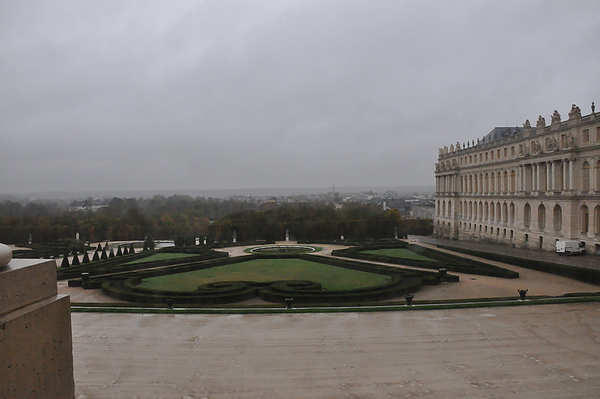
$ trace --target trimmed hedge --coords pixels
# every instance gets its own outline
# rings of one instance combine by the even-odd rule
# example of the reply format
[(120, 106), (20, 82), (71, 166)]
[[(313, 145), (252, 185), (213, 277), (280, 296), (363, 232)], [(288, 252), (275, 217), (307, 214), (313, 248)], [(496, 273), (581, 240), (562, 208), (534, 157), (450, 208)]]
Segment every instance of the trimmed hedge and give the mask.
[(108, 276), (119, 273), (130, 272), (135, 272), (136, 270), (177, 265), (188, 264), (193, 262), (204, 261), (212, 259), (227, 258), (228, 254), (224, 252), (218, 252), (208, 249), (195, 249), (194, 252), (183, 252), (190, 254), (197, 254), (197, 256), (182, 258), (168, 259), (130, 264), (127, 263), (145, 258), (158, 253), (165, 252), (173, 252), (162, 250), (149, 250), (134, 254), (120, 256), (98, 261), (95, 261), (75, 267), (71, 267), (67, 269), (57, 269), (57, 280), (79, 278), (82, 272), (88, 272), (91, 277), (101, 275)]
[[(379, 243), (367, 244), (357, 247), (332, 251), (332, 255), (336, 256), (402, 265), (433, 269), (445, 268), (449, 271), (463, 273), (482, 275), (504, 278), (519, 278), (519, 273), (482, 262), (477, 261), (450, 254), (444, 253), (428, 248), (415, 245), (410, 245), (403, 242), (396, 242), (394, 243), (385, 244)], [(416, 254), (432, 259), (432, 261), (368, 254), (362, 252), (368, 250), (386, 249), (397, 248), (406, 249)]]
[(600, 284), (600, 270), (591, 269), (573, 266), (569, 266), (548, 262), (521, 258), (505, 255), (458, 248), (454, 247), (440, 245), (439, 247), (450, 250), (501, 262), (511, 264), (517, 266), (549, 273), (559, 275), (581, 281), (596, 284)]

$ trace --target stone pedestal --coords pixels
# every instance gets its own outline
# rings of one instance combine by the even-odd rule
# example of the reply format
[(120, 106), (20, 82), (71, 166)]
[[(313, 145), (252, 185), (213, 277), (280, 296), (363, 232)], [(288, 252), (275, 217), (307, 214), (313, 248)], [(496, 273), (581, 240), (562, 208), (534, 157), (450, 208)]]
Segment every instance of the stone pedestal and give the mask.
[(70, 303), (69, 296), (57, 295), (56, 272), (56, 261), (47, 261), (12, 259), (8, 265), (0, 270), (0, 399), (74, 398), (74, 389)]

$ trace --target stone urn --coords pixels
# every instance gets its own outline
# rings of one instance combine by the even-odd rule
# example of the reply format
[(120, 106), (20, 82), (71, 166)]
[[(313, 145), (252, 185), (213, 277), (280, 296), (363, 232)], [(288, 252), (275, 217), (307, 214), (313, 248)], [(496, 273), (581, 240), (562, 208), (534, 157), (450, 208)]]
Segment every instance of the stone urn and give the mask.
[(0, 268), (2, 268), (9, 264), (12, 259), (12, 251), (7, 245), (0, 243)]

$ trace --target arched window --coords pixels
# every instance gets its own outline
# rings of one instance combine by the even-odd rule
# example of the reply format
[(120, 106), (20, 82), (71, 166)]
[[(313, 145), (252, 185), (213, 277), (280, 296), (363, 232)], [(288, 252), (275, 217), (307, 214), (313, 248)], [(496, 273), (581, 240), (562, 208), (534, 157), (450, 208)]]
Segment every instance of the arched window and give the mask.
[(449, 200), (448, 205), (448, 218), (452, 218), (452, 204)]
[(529, 228), (530, 227), (531, 219), (531, 208), (529, 204), (528, 203), (524, 205), (523, 216), (524, 224), (525, 228)]
[(582, 192), (586, 192), (590, 191), (590, 166), (588, 162), (584, 161), (582, 165), (582, 172), (581, 170), (582, 176)]
[(490, 174), (486, 173), (484, 179), (484, 192), (487, 193), (489, 192), (489, 175)]
[(487, 202), (485, 202), (484, 207), (484, 220), (486, 220), (487, 221), (489, 217), (489, 206)]
[(516, 173), (513, 169), (511, 172), (510, 179), (510, 191), (511, 193), (515, 193), (516, 191)]
[(594, 215), (595, 227), (595, 234), (600, 234), (600, 205), (599, 205), (595, 207)]
[(497, 202), (496, 207), (496, 218), (497, 222), (501, 222), (502, 221), (501, 206), (500, 202)]
[(472, 219), (472, 201), (469, 201), (468, 206), (468, 218), (471, 219)]
[(501, 181), (502, 182), (501, 176), (502, 176), (501, 172), (498, 172), (496, 178), (496, 191), (497, 193), (501, 193), (502, 191)]
[(483, 216), (483, 204), (480, 200), (479, 205), (479, 212), (478, 210), (479, 219), (482, 220)]
[(492, 173), (490, 175), (490, 182), (489, 191), (492, 193), (496, 192), (495, 191), (495, 175), (496, 174)]
[(507, 223), (508, 219), (508, 207), (507, 203), (503, 203), (503, 222), (506, 223)]
[(446, 203), (444, 200), (442, 203), (442, 217), (446, 218)]
[(595, 170), (596, 174), (596, 181), (595, 190), (598, 191), (600, 190), (600, 160), (598, 160), (596, 164)]
[(581, 232), (583, 233), (587, 233), (589, 229), (589, 211), (587, 206), (582, 204), (580, 213), (581, 215)]
[(538, 226), (540, 230), (544, 229), (545, 228), (546, 216), (545, 206), (542, 204), (540, 204), (538, 208)]
[(511, 225), (514, 224), (515, 218), (515, 207), (514, 203), (511, 203), (509, 209), (509, 222)]
[(560, 206), (561, 205), (556, 204), (553, 211), (553, 220), (554, 230), (558, 232), (560, 232), (562, 228), (562, 210)]
[(494, 221), (495, 213), (495, 205), (492, 201), (490, 204), (490, 221)]
[(439, 218), (440, 214), (440, 202), (438, 199), (437, 204), (436, 210), (436, 214)]
[(508, 186), (509, 180), (508, 178), (509, 176), (507, 171), (504, 171), (503, 176), (503, 193), (508, 193)]

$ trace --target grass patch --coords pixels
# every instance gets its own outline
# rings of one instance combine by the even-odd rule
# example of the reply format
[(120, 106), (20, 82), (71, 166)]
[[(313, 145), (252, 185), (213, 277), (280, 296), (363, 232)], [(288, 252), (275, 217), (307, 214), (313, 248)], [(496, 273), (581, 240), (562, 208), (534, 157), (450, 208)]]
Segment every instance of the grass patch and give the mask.
[(312, 262), (300, 259), (294, 258), (290, 259), (257, 259), (245, 262), (214, 267), (195, 271), (148, 278), (143, 280), (139, 287), (145, 289), (183, 291), (193, 291), (200, 285), (214, 282), (233, 281), (243, 281), (266, 282), (285, 280), (308, 280), (318, 282), (322, 284), (323, 289), (331, 291), (363, 288), (382, 285), (389, 281), (390, 277), (385, 275), (365, 272)]
[(384, 256), (405, 259), (421, 260), (425, 261), (436, 262), (435, 260), (415, 253), (407, 249), (403, 248), (385, 248), (381, 249), (367, 250), (361, 251), (358, 253), (380, 256)]
[(122, 265), (128, 265), (133, 264), (150, 262), (154, 261), (169, 260), (173, 259), (186, 258), (196, 256), (195, 254), (175, 253), (159, 253), (140, 259), (125, 263)]

